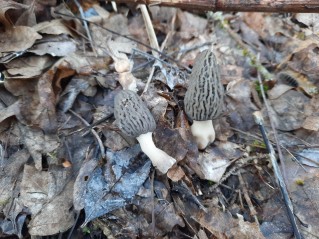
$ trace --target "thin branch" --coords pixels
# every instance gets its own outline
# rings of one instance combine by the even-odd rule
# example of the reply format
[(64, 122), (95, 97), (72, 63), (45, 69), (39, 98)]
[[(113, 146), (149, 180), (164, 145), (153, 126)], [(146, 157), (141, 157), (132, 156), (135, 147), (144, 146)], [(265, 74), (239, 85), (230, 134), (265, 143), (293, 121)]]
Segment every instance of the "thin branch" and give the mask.
[[(93, 134), (97, 141), (100, 149), (101, 155), (101, 156), (104, 160), (106, 158), (105, 151), (103, 144), (101, 140), (96, 131), (92, 128), (90, 130), (92, 134)], [(85, 125), (86, 126), (90, 127), (90, 124), (78, 114), (72, 110), (70, 109), (69, 108), (69, 112), (82, 121)]]
[(191, 10), (208, 11), (224, 11), (231, 12), (229, 11), (246, 12), (296, 12), (315, 13), (319, 13), (319, 4), (318, 0), (255, 0), (192, 0), (115, 0), (115, 2), (120, 3), (126, 3), (131, 5), (138, 4), (154, 5), (174, 7), (179, 8)]
[(267, 147), (273, 168), (277, 183), (280, 189), (287, 211), (290, 222), (292, 227), (293, 227), (294, 235), (296, 239), (300, 239), (304, 238), (301, 235), (294, 215), (292, 202), (291, 202), (287, 188), (283, 177), (277, 162), (274, 149), (270, 143), (265, 130), (262, 115), (260, 111), (257, 111), (253, 113), (253, 114), (255, 121), (258, 125), (263, 136), (264, 141)]

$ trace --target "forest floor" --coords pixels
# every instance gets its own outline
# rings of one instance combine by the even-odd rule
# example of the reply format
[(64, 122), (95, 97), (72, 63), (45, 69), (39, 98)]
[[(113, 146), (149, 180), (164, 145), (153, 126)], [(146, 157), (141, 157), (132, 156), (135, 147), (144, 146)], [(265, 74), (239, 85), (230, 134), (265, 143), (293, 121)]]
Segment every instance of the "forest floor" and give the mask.
[[(29, 6), (10, 0), (0, 4), (0, 73), (0, 238), (149, 238), (240, 238), (289, 239), (296, 232), (291, 223), (264, 139), (253, 117), (253, 112), (260, 111), (263, 116), (266, 133), (276, 153), (276, 158), (292, 203), (296, 225), (304, 238), (318, 238), (319, 232), (319, 99), (318, 95), (319, 79), (319, 14), (239, 13), (211, 13), (189, 12), (178, 9), (153, 6), (148, 8), (152, 24), (145, 22), (140, 9), (122, 4), (116, 6), (91, 0), (83, 4), (57, 5), (56, 1), (27, 1)], [(184, 97), (190, 80), (189, 76), (197, 54), (206, 49), (212, 49), (217, 57), (225, 93), (225, 104), (223, 112), (214, 122), (217, 139), (204, 150), (199, 151), (190, 131), (191, 122), (184, 111)], [(157, 126), (153, 136), (156, 145), (175, 159), (178, 163), (166, 174), (159, 174), (134, 138), (124, 137), (114, 121), (114, 97), (124, 88), (135, 88), (154, 116)], [(162, 55), (150, 47), (149, 35), (146, 27), (154, 30)]]

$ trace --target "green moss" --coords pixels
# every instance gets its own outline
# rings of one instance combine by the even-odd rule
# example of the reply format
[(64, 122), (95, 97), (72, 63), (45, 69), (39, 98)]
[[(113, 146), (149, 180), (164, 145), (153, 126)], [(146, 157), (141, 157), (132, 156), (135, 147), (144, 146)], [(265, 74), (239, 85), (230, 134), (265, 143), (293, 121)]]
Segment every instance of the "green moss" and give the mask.
[(263, 141), (255, 140), (254, 140), (251, 145), (253, 148), (254, 150), (254, 148), (258, 148), (261, 149), (259, 148), (266, 149), (266, 146), (264, 142)]
[[(260, 86), (259, 81), (255, 81), (255, 89), (257, 92), (259, 97), (262, 97), (261, 90), (261, 84)], [(265, 84), (262, 84), (263, 89), (266, 94), (269, 89), (269, 86)]]
[(82, 228), (82, 232), (85, 234), (90, 234), (91, 232), (90, 228), (86, 226)]
[(0, 206), (2, 207), (6, 205), (8, 203), (9, 203), (10, 198), (8, 198), (0, 200)]
[(300, 179), (297, 179), (296, 178), (295, 183), (300, 186), (304, 186), (305, 183), (304, 180)]

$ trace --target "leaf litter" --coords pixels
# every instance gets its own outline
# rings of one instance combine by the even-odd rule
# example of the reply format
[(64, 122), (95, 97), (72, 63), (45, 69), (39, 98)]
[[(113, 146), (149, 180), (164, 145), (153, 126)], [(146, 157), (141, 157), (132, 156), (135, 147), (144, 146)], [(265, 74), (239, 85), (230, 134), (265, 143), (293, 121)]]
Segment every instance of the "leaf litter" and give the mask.
[[(149, 10), (158, 41), (165, 53), (185, 65), (192, 66), (196, 55), (202, 50), (213, 47), (222, 71), (222, 81), (226, 90), (226, 105), (223, 115), (214, 121), (217, 140), (203, 151), (198, 150), (190, 131), (190, 121), (183, 111), (183, 101), (189, 80), (189, 72), (163, 56), (155, 66), (155, 73), (148, 90), (141, 95), (157, 122), (157, 128), (153, 136), (156, 145), (177, 160), (178, 164), (164, 176), (157, 173), (134, 139), (123, 136), (114, 123), (114, 97), (122, 88), (143, 92), (155, 58), (147, 54), (151, 50), (131, 38), (149, 45), (142, 15), (132, 6), (119, 5), (117, 14), (109, 4), (104, 5), (92, 2), (82, 6), (86, 17), (91, 21), (86, 30), (82, 20), (73, 16), (79, 13), (79, 6), (37, 2), (26, 5), (8, 1), (1, 6), (0, 15), (1, 24), (0, 69), (6, 79), (0, 81), (0, 235), (15, 235), (21, 238), (77, 233), (80, 224), (105, 237), (116, 238), (156, 237), (161, 238), (288, 238), (293, 234), (267, 155), (267, 150), (251, 114), (257, 110), (262, 110), (271, 143), (275, 140), (268, 117), (274, 121), (285, 162), (286, 181), (302, 233), (306, 238), (315, 238), (318, 233), (318, 151), (318, 65), (317, 14), (295, 14), (289, 17), (269, 13), (197, 14), (171, 8), (152, 6)], [(270, 108), (268, 113), (260, 96), (260, 86), (266, 91)], [(268, 75), (261, 86), (256, 83), (259, 74)], [(106, 151), (106, 159), (99, 154)]]

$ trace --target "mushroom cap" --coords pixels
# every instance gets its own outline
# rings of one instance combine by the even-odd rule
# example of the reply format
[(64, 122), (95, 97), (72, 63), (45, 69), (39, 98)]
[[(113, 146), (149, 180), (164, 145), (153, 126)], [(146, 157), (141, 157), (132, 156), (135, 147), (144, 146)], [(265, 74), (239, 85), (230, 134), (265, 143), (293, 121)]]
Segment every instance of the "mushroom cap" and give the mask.
[(153, 132), (156, 127), (156, 123), (152, 114), (143, 101), (135, 92), (128, 90), (122, 90), (116, 95), (114, 103), (114, 113), (117, 125), (123, 133), (129, 136), (133, 137), (137, 137), (148, 132)]
[(192, 72), (189, 79), (189, 86), (184, 99), (185, 109), (187, 115), (194, 120), (199, 121), (203, 121), (210, 120), (214, 119), (219, 116), (223, 109), (224, 99), (224, 89), (220, 79), (220, 72), (215, 55), (211, 50), (205, 50), (196, 57)]

